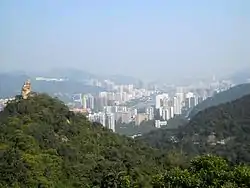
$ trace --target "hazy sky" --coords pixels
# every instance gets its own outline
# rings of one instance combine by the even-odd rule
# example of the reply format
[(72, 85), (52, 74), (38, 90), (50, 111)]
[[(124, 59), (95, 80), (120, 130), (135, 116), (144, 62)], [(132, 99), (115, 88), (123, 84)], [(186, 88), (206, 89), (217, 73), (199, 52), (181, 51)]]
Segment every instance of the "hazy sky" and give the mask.
[(142, 78), (155, 79), (163, 78), (168, 79), (183, 79), (189, 76), (206, 76), (214, 74), (225, 74), (250, 65), (250, 0), (112, 0), (9, 0), (0, 0), (0, 64), (2, 69), (7, 70), (13, 69), (42, 70), (57, 67), (68, 67), (77, 68), (95, 73), (111, 73), (137, 76)]

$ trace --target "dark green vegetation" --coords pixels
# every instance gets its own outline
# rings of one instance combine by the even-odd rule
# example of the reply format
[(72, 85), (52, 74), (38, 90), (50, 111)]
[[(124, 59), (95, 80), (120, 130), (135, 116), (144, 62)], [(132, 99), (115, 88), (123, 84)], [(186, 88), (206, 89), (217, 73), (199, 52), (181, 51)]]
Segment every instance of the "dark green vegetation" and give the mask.
[(15, 101), (10, 102), (0, 115), (0, 187), (7, 188), (11, 187), (18, 188), (71, 188), (75, 187), (92, 188), (164, 188), (171, 187), (175, 188), (210, 187), (216, 188), (223, 187), (250, 187), (250, 167), (241, 165), (237, 166), (233, 166), (225, 160), (221, 158), (207, 155), (195, 158), (189, 162), (189, 157), (175, 150), (169, 151), (165, 154), (157, 150), (146, 146), (141, 142), (113, 133), (97, 123), (89, 123), (84, 115), (71, 113), (66, 106), (61, 102), (46, 95), (39, 94), (24, 100), (17, 97)]
[(215, 106), (228, 102), (238, 99), (246, 95), (250, 94), (250, 84), (242, 84), (231, 88), (231, 89), (224, 91), (214, 95), (214, 96), (207, 99), (201, 103), (194, 107), (194, 109), (190, 112), (189, 116), (190, 118), (194, 117), (197, 113), (210, 107)]
[(144, 146), (144, 145), (133, 140), (110, 132), (98, 124), (93, 124), (86, 120), (85, 116), (70, 112), (66, 106), (61, 102), (46, 95), (37, 95), (26, 100), (18, 99), (8, 104), (4, 111), (0, 113), (0, 166), (1, 184), (10, 187), (39, 187), (40, 184), (44, 187), (92, 187), (100, 185), (105, 177), (110, 173), (116, 174), (120, 172), (131, 175), (133, 181), (144, 187), (150, 182), (150, 176), (161, 171), (161, 164), (158, 158), (159, 154), (154, 150)]
[(168, 129), (175, 129), (181, 126), (183, 126), (187, 124), (188, 122), (188, 120), (184, 117), (181, 115), (176, 115), (176, 116), (168, 120), (168, 123), (166, 127), (162, 127)]
[[(131, 136), (141, 134), (146, 134), (151, 132), (152, 131), (156, 131), (159, 129), (155, 127), (155, 120), (149, 120), (147, 121), (143, 121), (139, 126), (134, 124), (136, 123), (134, 122), (132, 122), (127, 124), (119, 122), (117, 122), (116, 127), (116, 132), (122, 135)], [(169, 130), (175, 129), (186, 124), (188, 121), (184, 117), (180, 116), (175, 116), (175, 117), (169, 120), (168, 119), (168, 123), (165, 127), (164, 125), (161, 130), (164, 129), (171, 129)], [(160, 134), (163, 131), (159, 131)], [(154, 135), (154, 132), (153, 133)]]
[(227, 161), (219, 157), (207, 155), (199, 157), (193, 159), (190, 163), (189, 167), (185, 169), (178, 168), (173, 168), (169, 170), (163, 174), (155, 176), (153, 182), (153, 187), (158, 188), (192, 188), (240, 188), (238, 187), (245, 188), (250, 187), (250, 168), (242, 165), (232, 166), (227, 163)]
[(150, 120), (148, 121), (144, 121), (138, 126), (139, 125), (135, 125), (135, 122), (127, 123), (129, 124), (123, 123), (118, 122), (116, 125), (116, 129), (115, 129), (117, 133), (122, 135), (131, 136), (139, 134), (145, 134), (153, 130), (157, 130), (156, 129), (154, 125), (154, 120)]
[(166, 150), (176, 149), (178, 151), (186, 153), (192, 156), (199, 154), (210, 153), (216, 154), (225, 157), (233, 163), (239, 163), (241, 162), (250, 163), (250, 150), (249, 146), (250, 140), (250, 94), (232, 102), (230, 102), (214, 107), (209, 108), (199, 113), (193, 118), (190, 121), (187, 125), (174, 130), (165, 130), (152, 132), (138, 139), (148, 142), (151, 145)]

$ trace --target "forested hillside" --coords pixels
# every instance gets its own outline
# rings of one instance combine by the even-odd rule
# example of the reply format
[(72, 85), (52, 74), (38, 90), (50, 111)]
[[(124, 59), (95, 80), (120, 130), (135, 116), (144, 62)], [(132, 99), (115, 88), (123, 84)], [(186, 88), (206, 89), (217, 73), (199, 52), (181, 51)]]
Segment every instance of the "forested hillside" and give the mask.
[(219, 93), (214, 95), (214, 96), (207, 99), (196, 106), (193, 109), (190, 113), (189, 116), (190, 118), (194, 117), (197, 113), (210, 107), (215, 106), (228, 102), (238, 99), (246, 95), (250, 94), (250, 84), (243, 84), (230, 88), (230, 89)]
[(26, 100), (18, 99), (8, 104), (4, 111), (0, 113), (0, 146), (1, 152), (0, 165), (0, 184), (9, 186), (24, 187), (40, 187), (37, 185), (44, 185), (41, 187), (93, 187), (101, 184), (105, 177), (110, 173), (118, 174), (120, 172), (128, 173), (133, 177), (133, 181), (137, 182), (142, 186), (147, 186), (150, 180), (150, 175), (156, 174), (162, 170), (159, 159), (159, 155), (156, 151), (136, 142), (132, 139), (120, 136), (109, 131), (99, 124), (93, 124), (87, 121), (84, 115), (74, 114), (61, 102), (46, 95), (37, 95)]
[(141, 142), (130, 139), (111, 132), (98, 123), (89, 123), (84, 115), (71, 113), (68, 108), (60, 101), (43, 94), (38, 94), (24, 100), (17, 96), (15, 100), (10, 102), (0, 115), (0, 187), (7, 188), (90, 188), (169, 188), (218, 187), (250, 187), (250, 168), (247, 166), (233, 166), (224, 159), (214, 156), (207, 155), (198, 157), (188, 162), (189, 158), (186, 156), (173, 150), (163, 153), (158, 150), (146, 146)]
[(224, 156), (234, 163), (239, 163), (241, 162), (250, 163), (250, 150), (249, 146), (250, 140), (250, 95), (245, 96), (232, 102), (229, 102), (215, 107), (211, 107), (199, 113), (193, 118), (190, 121), (187, 125), (175, 130), (165, 130), (152, 132), (139, 138), (139, 140), (143, 140), (153, 146), (166, 150), (176, 149), (178, 151), (186, 153), (192, 156), (197, 154), (212, 153)]

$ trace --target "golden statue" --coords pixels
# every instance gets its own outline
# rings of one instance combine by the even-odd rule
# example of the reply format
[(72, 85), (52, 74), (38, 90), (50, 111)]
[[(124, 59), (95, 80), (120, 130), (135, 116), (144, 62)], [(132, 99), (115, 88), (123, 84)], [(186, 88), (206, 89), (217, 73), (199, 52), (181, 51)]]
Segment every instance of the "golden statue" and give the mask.
[(27, 99), (31, 91), (31, 84), (30, 80), (27, 80), (24, 84), (22, 88), (22, 93), (21, 91), (22, 97), (23, 99)]

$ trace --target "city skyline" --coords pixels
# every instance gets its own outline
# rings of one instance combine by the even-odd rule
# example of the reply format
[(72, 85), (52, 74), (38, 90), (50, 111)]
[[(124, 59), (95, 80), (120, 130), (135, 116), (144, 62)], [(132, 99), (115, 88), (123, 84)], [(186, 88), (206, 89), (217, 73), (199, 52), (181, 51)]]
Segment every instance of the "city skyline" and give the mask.
[[(56, 90), (52, 91), (51, 89), (44, 91), (45, 87), (37, 87), (41, 89), (38, 91), (34, 87), (29, 80), (24, 84), (22, 88), (32, 88), (34, 92), (43, 93), (49, 92), (48, 94), (64, 101), (65, 103), (72, 112), (85, 114), (88, 119), (93, 122), (98, 122), (107, 128), (120, 134), (128, 134), (133, 137), (140, 135), (142, 131), (147, 131), (168, 126), (171, 128), (171, 122), (173, 119), (184, 118), (188, 120), (191, 115), (195, 112), (194, 108), (205, 100), (211, 97), (214, 97), (221, 92), (226, 92), (230, 93), (230, 89), (235, 90), (239, 87), (242, 87), (242, 92), (240, 95), (244, 96), (244, 90), (248, 95), (249, 91), (249, 84), (237, 85), (231, 80), (218, 80), (214, 79), (206, 83), (196, 85), (178, 86), (173, 86), (159, 89), (153, 85), (143, 86), (136, 87), (133, 83), (122, 84), (107, 80), (97, 81), (99, 80), (93, 80), (92, 86), (104, 88), (97, 92), (79, 90), (75, 89), (81, 87), (80, 81), (78, 83), (78, 87), (67, 87), (66, 90), (61, 90), (58, 86), (70, 80), (63, 79), (36, 77), (33, 82), (38, 82), (47, 83), (48, 85), (52, 84)], [(0, 98), (0, 111), (4, 109), (8, 101), (14, 100), (15, 88), (7, 96)], [(27, 89), (22, 89), (21, 95), (25, 100), (28, 96), (27, 92), (22, 92)], [(28, 89), (28, 94), (32, 91)]]
[(84, 70), (96, 74), (119, 74), (137, 77), (147, 80), (164, 79), (172, 80), (183, 79), (190, 77), (208, 77), (213, 75), (228, 74), (249, 66), (249, 61), (247, 45), (249, 41), (250, 18), (248, 9), (250, 3), (246, 0), (233, 1), (228, 0), (203, 2), (195, 1), (190, 6), (187, 2), (179, 0), (170, 2), (129, 1), (123, 2), (108, 1), (104, 3), (100, 1), (86, 2), (76, 1), (72, 2), (60, 1), (45, 1), (41, 2), (23, 1), (5, 1), (0, 3), (0, 22), (3, 28), (0, 32), (0, 45), (1, 65), (2, 70), (26, 69), (31, 71), (48, 69), (56, 67), (69, 67)]

